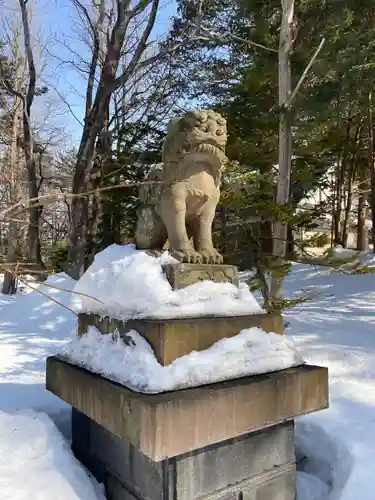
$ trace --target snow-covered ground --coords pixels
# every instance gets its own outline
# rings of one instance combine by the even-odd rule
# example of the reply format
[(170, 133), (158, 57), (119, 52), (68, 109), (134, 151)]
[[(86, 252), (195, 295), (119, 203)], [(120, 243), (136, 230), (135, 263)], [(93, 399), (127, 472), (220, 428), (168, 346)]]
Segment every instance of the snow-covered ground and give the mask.
[[(302, 304), (286, 313), (285, 318), (288, 324), (287, 333), (295, 342), (306, 361), (329, 367), (330, 387), (330, 409), (301, 418), (297, 425), (297, 440), (301, 468), (333, 486), (328, 500), (374, 500), (375, 440), (375, 274), (349, 275), (342, 273), (332, 273), (329, 269), (296, 264), (287, 280), (287, 294), (292, 297), (303, 294), (316, 296), (313, 301)], [(302, 500), (327, 499), (324, 495), (325, 485), (316, 480), (311, 491), (311, 496), (307, 496), (308, 483), (314, 478), (299, 477), (307, 495)], [(375, 266), (375, 258), (366, 261), (367, 265)], [(306, 454), (310, 460), (303, 459)]]
[[(0, 294), (0, 496), (1, 500), (104, 500), (102, 489), (87, 473), (78, 461), (73, 457), (68, 444), (70, 429), (70, 410), (66, 404), (45, 390), (45, 358), (56, 351), (66, 342), (75, 326), (76, 318), (72, 313), (40, 293), (32, 292), (9, 297)], [(44, 285), (31, 284), (54, 300), (69, 307), (71, 300), (71, 293)], [(70, 291), (76, 283), (65, 276), (49, 277), (47, 284)], [(65, 436), (61, 434), (56, 424)]]
[[(47, 413), (60, 422), (69, 414), (67, 405), (51, 394), (44, 390), (45, 378), (45, 358), (62, 347), (70, 336), (76, 324), (76, 317), (68, 310), (39, 293), (27, 288), (27, 293), (13, 296), (0, 295), (0, 411), (12, 412), (19, 409), (31, 409)], [(61, 304), (69, 307), (71, 296), (69, 292), (74, 286), (76, 282), (63, 275), (57, 275), (49, 278), (47, 284), (52, 286), (33, 284), (29, 285), (39, 290)], [(69, 291), (64, 291), (56, 289), (58, 287)]]
[(3, 500), (85, 500), (104, 499), (101, 489), (94, 480), (90, 478), (82, 466), (72, 455), (69, 445), (50, 418), (44, 413), (37, 413), (30, 410), (25, 410), (13, 415), (0, 411), (0, 495)]
[[(329, 366), (331, 396), (330, 409), (298, 420), (297, 427), (297, 451), (298, 467), (304, 471), (298, 474), (298, 500), (372, 500), (375, 464), (375, 275), (362, 275), (330, 274), (328, 269), (296, 264), (287, 280), (287, 292), (290, 297), (310, 294), (315, 298), (288, 311), (285, 315), (288, 333), (308, 362)], [(72, 456), (52, 421), (69, 437), (68, 407), (44, 389), (45, 357), (59, 350), (70, 340), (76, 319), (73, 313), (35, 292), (14, 297), (0, 297), (0, 499), (5, 500), (46, 500), (52, 498), (60, 500), (96, 500), (102, 498), (100, 489)], [(68, 307), (71, 302), (71, 293), (43, 286), (41, 290)], [(75, 283), (64, 276), (49, 278), (50, 285), (71, 290)], [(47, 413), (52, 420), (43, 415), (25, 412), (25, 408)]]

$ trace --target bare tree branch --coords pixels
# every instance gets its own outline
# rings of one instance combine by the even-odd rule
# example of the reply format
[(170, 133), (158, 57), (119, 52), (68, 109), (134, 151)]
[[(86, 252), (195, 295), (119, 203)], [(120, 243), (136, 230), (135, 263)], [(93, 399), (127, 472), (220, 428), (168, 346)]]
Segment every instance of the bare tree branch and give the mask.
[(202, 35), (197, 35), (196, 38), (197, 40), (206, 41), (215, 41), (224, 45), (228, 44), (233, 40), (241, 43), (247, 45), (253, 46), (274, 53), (278, 53), (278, 50), (258, 43), (247, 39), (245, 39), (231, 33), (226, 33), (224, 36), (213, 31), (208, 28), (203, 26), (199, 24), (193, 24), (199, 33), (200, 30), (207, 33), (206, 37)]
[[(127, 82), (129, 78), (134, 72), (141, 58), (145, 51), (148, 39), (155, 24), (156, 17), (159, 5), (159, 0), (152, 0), (152, 6), (151, 11), (149, 15), (147, 23), (137, 47), (135, 51), (134, 55), (126, 69), (114, 82), (115, 88), (117, 88), (123, 85)], [(148, 1), (139, 2), (139, 10), (142, 4), (148, 4)]]
[(99, 7), (99, 14), (97, 22), (94, 25), (87, 10), (79, 0), (72, 0), (75, 6), (82, 11), (90, 26), (93, 38), (93, 44), (92, 55), (89, 70), (89, 74), (86, 91), (85, 110), (85, 119), (88, 119), (92, 107), (93, 97), (93, 92), (96, 72), (100, 55), (100, 32), (102, 29), (105, 18), (105, 0), (100, 0)]
[(307, 76), (308, 73), (314, 63), (320, 52), (325, 42), (325, 38), (323, 38), (320, 43), (318, 47), (310, 60), (303, 73), (292, 93), (292, 94), (286, 104), (286, 106), (289, 110), (291, 108), (296, 97), (299, 91), (299, 90)]
[(42, 203), (49, 202), (53, 203), (59, 200), (66, 202), (68, 199), (85, 198), (97, 193), (117, 189), (138, 187), (142, 184), (151, 184), (162, 183), (162, 181), (143, 181), (145, 182), (131, 183), (122, 183), (112, 186), (107, 186), (80, 193), (67, 193), (42, 195), (31, 199), (21, 200), (10, 207), (0, 212), (0, 221), (15, 220), (17, 219), (10, 219), (9, 215), (15, 212), (17, 216), (30, 209), (30, 206), (36, 206)]

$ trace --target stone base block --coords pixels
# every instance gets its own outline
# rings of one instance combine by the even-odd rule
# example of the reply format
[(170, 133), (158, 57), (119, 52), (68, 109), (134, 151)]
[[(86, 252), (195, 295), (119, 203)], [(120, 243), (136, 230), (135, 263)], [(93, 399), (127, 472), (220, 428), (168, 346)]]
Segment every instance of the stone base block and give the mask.
[(73, 410), (72, 426), (73, 450), (78, 458), (106, 485), (108, 498), (112, 500), (230, 500), (295, 500), (294, 422), (284, 423), (253, 433), (158, 462), (150, 460), (127, 441), (121, 440), (80, 412)]
[[(253, 478), (241, 485), (226, 488), (220, 492), (216, 492), (210, 495), (202, 497), (197, 500), (295, 500), (296, 496), (296, 490), (295, 467), (291, 465), (287, 471), (274, 471), (263, 476), (264, 477)], [(107, 496), (108, 500), (149, 500), (149, 497), (141, 497), (131, 493), (122, 483), (111, 476), (108, 476)], [(158, 497), (163, 500), (179, 500), (179, 497), (173, 496), (164, 496)], [(189, 497), (189, 500), (195, 500), (195, 497)]]
[(267, 374), (247, 377), (190, 389), (154, 395), (139, 394), (105, 378), (70, 364), (55, 357), (49, 357), (47, 361), (47, 389), (124, 441), (128, 441), (145, 455), (154, 461), (160, 461), (215, 444), (291, 420), (297, 416), (328, 407), (328, 370), (322, 367), (305, 365)]
[(95, 314), (79, 314), (80, 334), (87, 332), (89, 326), (96, 326), (103, 334), (111, 333), (118, 330), (123, 337), (132, 329), (137, 330), (151, 345), (159, 362), (164, 366), (193, 351), (205, 350), (221, 339), (236, 336), (241, 330), (253, 327), (258, 327), (268, 332), (283, 334), (284, 328), (282, 316), (278, 313), (228, 317), (206, 317), (182, 319), (154, 320), (131, 320), (126, 322), (111, 318), (102, 318)]
[(173, 289), (180, 289), (195, 283), (207, 280), (222, 283), (231, 283), (238, 286), (239, 282), (237, 274), (237, 267), (230, 265), (193, 264), (181, 263), (174, 264), (168, 264), (163, 266), (163, 270), (167, 278)]

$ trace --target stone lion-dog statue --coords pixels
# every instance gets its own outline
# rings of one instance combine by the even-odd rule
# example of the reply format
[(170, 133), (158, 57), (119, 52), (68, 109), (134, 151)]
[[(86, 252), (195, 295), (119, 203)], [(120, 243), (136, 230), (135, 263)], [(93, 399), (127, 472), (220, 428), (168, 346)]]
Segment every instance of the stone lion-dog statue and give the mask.
[(162, 156), (163, 163), (155, 166), (150, 171), (145, 184), (141, 185), (139, 192), (140, 204), (136, 233), (136, 245), (138, 249), (161, 250), (168, 240), (170, 254), (180, 262), (193, 263), (222, 264), (223, 256), (214, 248), (212, 240), (212, 225), (220, 195), (221, 175), (227, 160), (225, 153), (227, 138), (226, 120), (219, 114), (211, 110), (193, 110), (181, 117), (173, 119), (169, 123)]

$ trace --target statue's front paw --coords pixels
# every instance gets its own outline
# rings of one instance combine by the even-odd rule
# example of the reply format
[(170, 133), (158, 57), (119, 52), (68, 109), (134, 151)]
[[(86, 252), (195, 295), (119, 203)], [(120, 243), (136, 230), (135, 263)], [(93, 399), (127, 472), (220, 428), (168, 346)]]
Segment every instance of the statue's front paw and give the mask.
[(213, 248), (214, 249), (204, 249), (199, 252), (202, 257), (202, 262), (208, 264), (222, 264), (223, 262), (223, 256)]
[(186, 249), (175, 249), (170, 251), (170, 254), (176, 259), (180, 262), (189, 263), (198, 263), (196, 264), (202, 263), (202, 255), (194, 250)]

